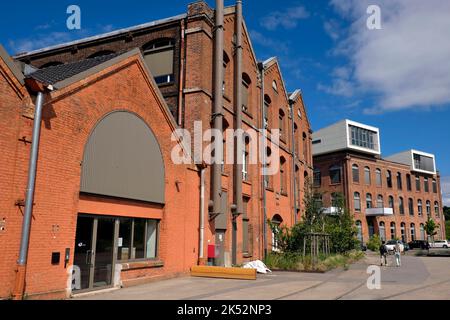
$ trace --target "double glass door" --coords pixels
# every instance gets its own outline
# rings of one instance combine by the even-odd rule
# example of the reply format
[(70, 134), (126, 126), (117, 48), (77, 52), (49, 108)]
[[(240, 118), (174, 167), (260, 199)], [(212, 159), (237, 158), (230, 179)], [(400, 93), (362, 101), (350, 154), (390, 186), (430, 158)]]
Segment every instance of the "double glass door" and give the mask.
[(114, 270), (114, 237), (116, 230), (116, 219), (107, 217), (98, 217), (78, 215), (74, 259), (74, 276), (79, 278), (74, 281), (74, 291), (85, 291), (92, 290), (104, 287), (108, 287), (112, 285)]

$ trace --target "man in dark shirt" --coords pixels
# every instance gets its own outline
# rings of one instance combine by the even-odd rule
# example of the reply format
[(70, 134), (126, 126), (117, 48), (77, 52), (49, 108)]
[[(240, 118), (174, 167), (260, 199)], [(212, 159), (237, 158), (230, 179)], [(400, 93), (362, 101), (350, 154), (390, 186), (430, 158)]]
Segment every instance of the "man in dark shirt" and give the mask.
[(385, 266), (389, 265), (387, 263), (387, 249), (384, 241), (383, 241), (379, 248), (380, 256), (380, 262), (381, 260), (380, 266), (383, 266), (383, 262)]

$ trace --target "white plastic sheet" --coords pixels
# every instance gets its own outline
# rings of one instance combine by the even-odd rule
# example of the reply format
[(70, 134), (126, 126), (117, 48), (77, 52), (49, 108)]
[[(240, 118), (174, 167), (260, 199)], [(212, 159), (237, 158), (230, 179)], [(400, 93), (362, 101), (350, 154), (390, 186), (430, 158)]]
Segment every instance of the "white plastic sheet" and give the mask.
[(273, 272), (269, 269), (267, 267), (262, 261), (258, 260), (254, 261), (252, 261), (245, 264), (243, 267), (244, 268), (256, 269), (258, 273), (267, 274), (265, 273), (269, 273)]

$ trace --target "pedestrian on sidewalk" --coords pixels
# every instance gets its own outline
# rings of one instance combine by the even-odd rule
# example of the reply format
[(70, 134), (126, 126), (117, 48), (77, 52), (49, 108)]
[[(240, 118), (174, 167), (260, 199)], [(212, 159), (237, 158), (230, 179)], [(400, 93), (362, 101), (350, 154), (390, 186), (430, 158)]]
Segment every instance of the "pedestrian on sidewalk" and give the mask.
[(401, 266), (401, 249), (398, 240), (394, 248), (394, 252), (395, 256), (396, 266), (399, 267)]
[(385, 241), (383, 241), (379, 248), (380, 256), (380, 266), (383, 266), (383, 262), (386, 267), (388, 265), (387, 260), (387, 249), (385, 243)]

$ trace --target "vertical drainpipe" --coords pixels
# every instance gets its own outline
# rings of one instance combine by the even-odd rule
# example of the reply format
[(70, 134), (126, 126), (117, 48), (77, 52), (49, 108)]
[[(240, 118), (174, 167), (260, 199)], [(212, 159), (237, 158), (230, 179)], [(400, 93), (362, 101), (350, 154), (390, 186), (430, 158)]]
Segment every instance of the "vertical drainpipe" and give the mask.
[(180, 23), (181, 35), (180, 56), (180, 68), (179, 73), (180, 71), (179, 80), (179, 86), (178, 107), (178, 116), (177, 123), (181, 128), (183, 123), (182, 119), (183, 111), (182, 113), (183, 101), (184, 80), (185, 64), (185, 21), (183, 18)]
[(202, 263), (204, 259), (204, 240), (205, 218), (205, 166), (201, 166), (200, 171), (200, 214), (199, 247), (199, 264), (203, 264)]
[[(223, 33), (224, 11), (224, 5), (223, 0), (216, 0), (215, 25), (215, 31), (214, 78), (214, 102), (212, 120), (214, 129), (218, 130), (223, 134), (223, 61)], [(221, 197), (222, 172), (221, 167), (223, 156), (222, 150), (216, 150), (214, 163), (212, 165), (213, 174), (212, 179), (212, 199), (213, 197), (212, 213), (215, 218), (215, 236), (216, 245), (219, 249), (219, 255), (215, 261), (216, 265), (223, 265), (225, 253), (224, 249), (226, 225), (227, 220), (222, 208)], [(218, 155), (221, 155), (220, 159), (218, 159)], [(222, 141), (221, 142), (217, 145), (221, 145)]]
[[(235, 19), (235, 33), (236, 37), (235, 52), (235, 111), (235, 127), (236, 133), (241, 132), (242, 128), (242, 18), (242, 0), (237, 0), (236, 4)], [(237, 217), (243, 213), (242, 185), (243, 181), (242, 167), (243, 147), (243, 138), (238, 133), (238, 138), (235, 142), (234, 175), (234, 203), (236, 207), (233, 217), (233, 226), (232, 230), (233, 234), (232, 239), (232, 263), (237, 265), (237, 234), (236, 236), (237, 228)]]
[(266, 197), (266, 191), (265, 182), (266, 166), (265, 168), (266, 160), (266, 130), (264, 121), (265, 117), (265, 108), (264, 93), (265, 89), (264, 80), (265, 82), (264, 76), (265, 68), (263, 63), (259, 61), (258, 68), (260, 73), (261, 85), (261, 90), (260, 103), (262, 111), (261, 128), (263, 136), (262, 141), (261, 151), (263, 167), (262, 189), (263, 209), (263, 222), (262, 226), (263, 232), (263, 258), (267, 257), (267, 220)]
[(297, 213), (298, 207), (297, 207), (296, 180), (295, 163), (296, 165), (295, 158), (296, 160), (295, 136), (295, 132), (294, 127), (295, 123), (294, 118), (294, 103), (295, 102), (290, 99), (289, 99), (291, 118), (291, 133), (292, 155), (292, 168), (291, 172), (292, 172), (293, 189), (294, 209), (294, 224), (298, 223), (297, 222)]
[(32, 141), (29, 164), (25, 204), (25, 211), (22, 224), (22, 231), (20, 247), (19, 258), (17, 264), (17, 271), (14, 291), (13, 296), (13, 300), (21, 300), (23, 297), (25, 286), (27, 259), (28, 254), (30, 233), (31, 227), (34, 198), (36, 174), (39, 148), (41, 123), (44, 100), (44, 96), (43, 92), (38, 92), (35, 105), (35, 110), (33, 126)]

